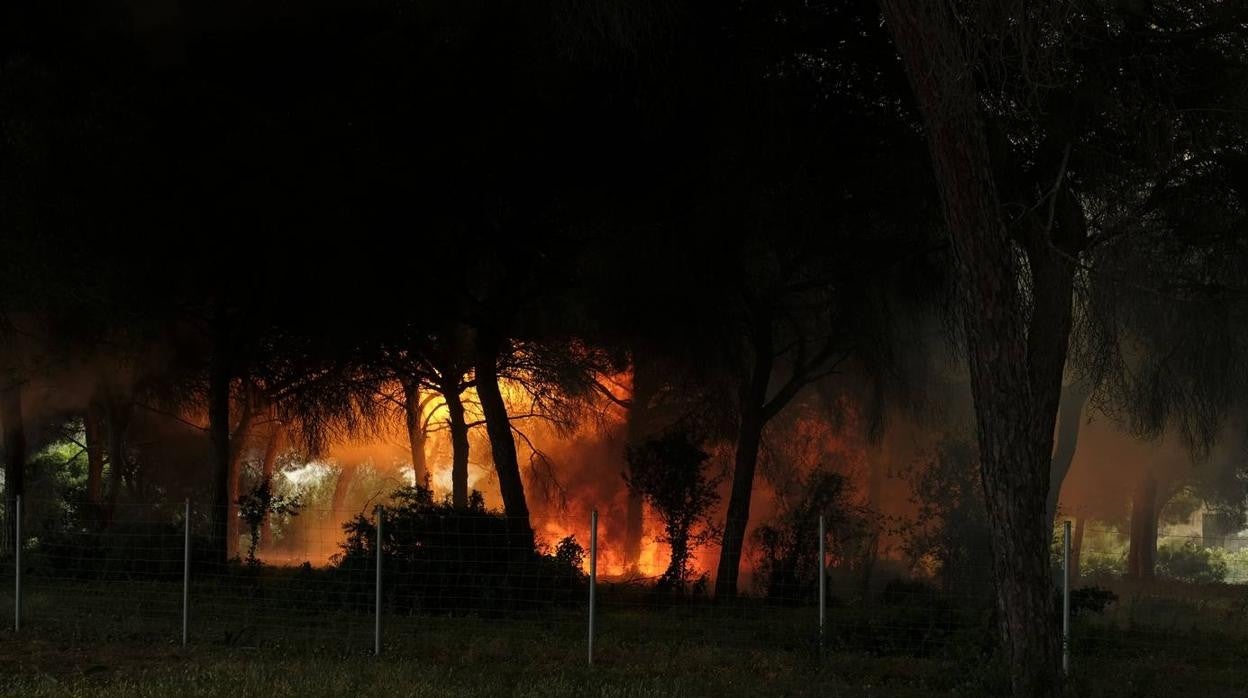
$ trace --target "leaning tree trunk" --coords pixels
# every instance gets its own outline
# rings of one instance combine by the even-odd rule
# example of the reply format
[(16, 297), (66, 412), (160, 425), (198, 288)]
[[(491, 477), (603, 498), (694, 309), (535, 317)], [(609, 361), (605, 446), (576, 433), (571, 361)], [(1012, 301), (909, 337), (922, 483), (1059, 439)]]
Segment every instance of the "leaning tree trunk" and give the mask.
[(424, 483), (428, 475), (425, 448), (426, 437), (421, 406), (420, 386), (415, 380), (408, 380), (403, 383), (405, 419), (411, 457), (411, 463), (413, 470), (413, 478), (416, 484), (420, 485)]
[(1024, 232), (1032, 282), (1031, 305), (1020, 291), (1020, 260), (1002, 216), (975, 78), (960, 21), (945, 3), (882, 0), (881, 4), (925, 123), (930, 155), (952, 243), (976, 417), (981, 475), (989, 521), (1001, 646), (1011, 671), (1013, 693), (1019, 696), (1056, 695), (1059, 690), (1059, 647), (1049, 566), (1050, 521), (1046, 517), (1054, 428), (1069, 337), (1073, 269), (1054, 249), (1047, 231), (1031, 225)]
[(443, 385), (441, 392), (448, 412), (448, 428), (450, 433), (452, 449), (452, 505), (456, 511), (466, 511), (468, 504), (468, 467), (470, 451), (469, 430), (466, 420), (465, 409), (461, 398), (459, 380), (457, 377)]
[(733, 598), (738, 592), (739, 569), (750, 511), (752, 491), (762, 434), (766, 421), (765, 406), (774, 358), (771, 342), (769, 319), (766, 328), (760, 326), (753, 339), (755, 358), (750, 378), (741, 391), (741, 413), (739, 418), (732, 487), (726, 517), (714, 593), (717, 599)]
[(1090, 396), (1091, 388), (1083, 382), (1077, 382), (1064, 390), (1060, 399), (1057, 422), (1057, 442), (1055, 446), (1050, 471), (1049, 491), (1046, 501), (1047, 518), (1050, 522), (1054, 522), (1063, 482), (1070, 470), (1077, 445), (1083, 408)]
[(512, 528), (512, 544), (518, 547), (533, 546), (533, 535), (510, 420), (498, 383), (497, 362), (502, 341), (482, 333), (478, 336), (475, 370), (477, 394), (486, 423), (486, 427), (505, 512)]
[(1155, 566), (1158, 531), (1158, 512), (1157, 481), (1151, 473), (1145, 473), (1134, 494), (1131, 512), (1130, 527), (1130, 541), (1127, 562), (1127, 575), (1137, 579), (1152, 579), (1155, 574)]
[[(15, 382), (0, 393), (0, 427), (3, 431), (5, 490), (5, 507), (6, 517), (4, 533), (4, 540), (18, 544), (14, 537), (16, 519), (15, 514), (17, 497), (24, 495), (25, 483), (26, 443), (22, 405), (22, 391), (20, 383)], [(25, 503), (24, 507), (29, 507), (30, 503)]]

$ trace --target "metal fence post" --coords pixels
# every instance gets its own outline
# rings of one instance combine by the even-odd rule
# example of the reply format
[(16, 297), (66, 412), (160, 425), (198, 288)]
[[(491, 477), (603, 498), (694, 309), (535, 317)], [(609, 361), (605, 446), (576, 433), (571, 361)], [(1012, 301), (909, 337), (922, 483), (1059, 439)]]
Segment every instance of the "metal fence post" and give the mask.
[(375, 615), (374, 638), (374, 655), (379, 657), (381, 650), (381, 625), (382, 603), (382, 558), (383, 536), (383, 508), (380, 504), (375, 508), (376, 522), (376, 568), (375, 591)]
[(588, 630), (588, 664), (592, 666), (594, 654), (596, 601), (596, 574), (598, 513), (596, 509), (591, 511), (590, 526), (589, 591)]
[(21, 587), (22, 567), (21, 563), (22, 543), (22, 498), (20, 494), (15, 496), (14, 529), (15, 544), (14, 549), (15, 572), (14, 621), (14, 633), (20, 632), (21, 616)]
[(1063, 528), (1063, 624), (1062, 647), (1062, 660), (1063, 674), (1069, 677), (1070, 671), (1070, 597), (1071, 571), (1070, 567), (1071, 551), (1071, 521), (1065, 520)]
[(819, 516), (819, 533), (818, 550), (819, 560), (818, 564), (819, 574), (819, 588), (818, 623), (820, 648), (823, 649), (826, 612), (826, 577), (825, 524), (824, 515)]
[(182, 646), (186, 648), (188, 641), (189, 619), (189, 585), (190, 563), (190, 524), (191, 510), (190, 499), (186, 498), (184, 508), (184, 544), (182, 606)]

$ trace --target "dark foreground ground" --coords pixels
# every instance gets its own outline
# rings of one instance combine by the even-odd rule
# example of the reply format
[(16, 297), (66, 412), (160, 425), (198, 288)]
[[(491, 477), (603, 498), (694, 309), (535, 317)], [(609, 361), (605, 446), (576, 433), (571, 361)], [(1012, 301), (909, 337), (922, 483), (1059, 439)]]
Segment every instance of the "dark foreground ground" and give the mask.
[[(641, 606), (640, 599), (607, 599), (600, 618), (595, 666), (586, 666), (584, 614), (573, 608), (529, 618), (385, 617), (384, 656), (372, 657), (372, 618), (367, 614), (310, 613), (236, 598), (200, 603), (189, 648), (180, 647), (179, 594), (129, 585), (104, 598), (96, 587), (46, 589), (24, 601), (27, 623), (20, 634), (0, 630), (0, 695), (9, 696), (519, 696), (994, 696), (1005, 693), (1004, 670), (989, 659), (990, 626), (980, 611), (956, 612), (926, 598), (891, 606), (829, 608), (829, 631), (821, 653), (808, 608), (736, 609)], [(1128, 588), (1119, 603), (1103, 614), (1080, 619), (1076, 626), (1075, 673), (1067, 689), (1071, 696), (1248, 696), (1248, 616), (1239, 591), (1170, 589), (1167, 596), (1137, 595)]]

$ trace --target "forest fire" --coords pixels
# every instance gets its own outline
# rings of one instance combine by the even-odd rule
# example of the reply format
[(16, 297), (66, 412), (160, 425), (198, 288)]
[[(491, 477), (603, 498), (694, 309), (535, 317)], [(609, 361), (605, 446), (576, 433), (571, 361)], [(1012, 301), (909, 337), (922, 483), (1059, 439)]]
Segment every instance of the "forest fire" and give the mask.
[[(1248, 4), (1215, 0), (842, 2), (638, 0), (466, 3), (251, 0), (10, 1), (0, 4), (0, 461), (0, 615), (13, 621), (0, 635), (0, 695), (290, 693), (805, 695), (953, 691), (961, 695), (1137, 695), (1201, 665), (1225, 669), (1248, 658), (1248, 313)], [(126, 676), (127, 656), (160, 654), (207, 688)], [(1175, 689), (1214, 695), (1243, 693), (1242, 676), (1226, 671)], [(315, 685), (284, 690), (291, 674)]]
[[(603, 390), (611, 389), (615, 401), (603, 400), (578, 424), (554, 424), (537, 414), (521, 426), (529, 468), (525, 478), (531, 493), (532, 523), (539, 544), (550, 549), (568, 535), (588, 546), (590, 510), (599, 509), (599, 570), (604, 576), (624, 578), (657, 578), (667, 563), (661, 527), (653, 516), (644, 516), (638, 552), (631, 558), (626, 552), (626, 516), (628, 491), (622, 476), (625, 466), (623, 434), (626, 420), (616, 405), (627, 400), (628, 374), (603, 377)], [(304, 462), (297, 452), (289, 454), (277, 488), (302, 501), (303, 512), (281, 523), (276, 534), (259, 546), (258, 557), (268, 564), (330, 564), (345, 535), (340, 524), (357, 515), (371, 516), (370, 506), (389, 501), (389, 495), (395, 488), (425, 484), (414, 471), (405, 417), (397, 412), (387, 415), (369, 436), (330, 445), (323, 459)], [(453, 490), (453, 445), (447, 425), (448, 413), (444, 402), (428, 401), (420, 415), (425, 472), (435, 499), (450, 498)], [(489, 443), (476, 428), (470, 434), (467, 486), (480, 493), (487, 508), (500, 509), (502, 502), (489, 461)], [(532, 413), (523, 388), (515, 383), (503, 384), (503, 395), (513, 413)], [(468, 388), (463, 399), (470, 422), (482, 422), (474, 391)], [(252, 482), (260, 473), (253, 468), (239, 475)], [(710, 571), (710, 564), (695, 565), (699, 573)], [(256, 458), (264, 444), (255, 444)]]
[[(640, 518), (640, 540), (629, 542), (629, 489), (626, 482), (628, 411), (620, 408), (631, 400), (631, 372), (599, 377), (600, 396), (587, 406), (578, 423), (554, 423), (535, 412), (522, 384), (505, 382), (502, 392), (512, 413), (534, 415), (516, 428), (522, 439), (532, 524), (538, 545), (550, 551), (567, 536), (587, 547), (590, 511), (599, 510), (598, 569), (603, 578), (638, 581), (658, 578), (669, 564), (670, 552), (661, 519), (647, 507)], [(269, 565), (332, 564), (346, 534), (341, 525), (357, 515), (372, 516), (371, 507), (388, 501), (397, 487), (424, 485), (413, 467), (406, 417), (394, 410), (377, 424), (371, 436), (330, 445), (323, 460), (303, 461), (296, 451), (286, 456), (277, 490), (301, 502), (301, 513), (281, 521), (258, 547), (258, 558)], [(830, 467), (846, 481), (844, 504), (859, 511), (880, 504), (869, 500), (865, 442), (851, 406), (838, 403), (840, 429), (812, 413), (809, 405), (769, 441), (765, 457), (765, 477), (756, 496), (757, 521), (769, 521), (796, 497), (813, 469)], [(421, 416), (424, 472), (435, 499), (451, 498), (453, 487), (452, 443), (446, 405), (433, 399), (422, 404)], [(489, 442), (474, 428), (469, 438), (468, 487), (480, 493), (487, 508), (499, 509), (503, 505), (488, 458)], [(719, 556), (714, 545), (692, 552), (688, 567), (695, 577), (712, 574)], [(474, 391), (467, 389), (463, 398), (470, 424), (482, 422)], [(713, 448), (713, 470), (727, 471), (730, 451), (725, 444)], [(239, 475), (253, 484), (261, 472), (252, 467)], [(749, 555), (741, 563), (748, 579), (756, 561)], [(263, 444), (257, 443), (251, 464), (255, 464)], [(886, 540), (880, 551), (894, 550)], [(723, 517), (722, 508), (712, 516)]]

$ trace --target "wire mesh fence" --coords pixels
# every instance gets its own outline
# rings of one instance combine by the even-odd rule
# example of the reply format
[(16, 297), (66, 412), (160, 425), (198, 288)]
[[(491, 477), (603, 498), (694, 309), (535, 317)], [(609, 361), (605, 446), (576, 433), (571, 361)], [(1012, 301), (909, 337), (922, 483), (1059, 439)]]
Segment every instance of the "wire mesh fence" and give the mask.
[[(716, 599), (707, 581), (715, 549), (699, 550), (687, 573), (675, 585), (661, 564), (644, 569), (602, 570), (596, 521), (516, 521), (484, 510), (452, 515), (438, 509), (394, 506), (363, 512), (343, 524), (332, 511), (301, 511), (299, 526), (221, 526), (226, 513), (178, 502), (158, 505), (120, 504), (100, 509), (91, 525), (70, 521), (63, 505), (53, 502), (26, 502), (20, 561), (14, 549), (0, 563), (0, 609), (17, 637), (55, 637), (80, 643), (115, 642), (307, 649), (349, 654), (428, 652), (451, 634), (522, 638), (571, 662), (610, 661), (639, 645), (779, 649), (816, 657), (828, 653), (934, 658), (978, 663), (991, 654), (996, 638), (995, 594), (988, 554), (982, 550), (937, 570), (898, 572), (884, 560), (849, 559), (828, 537), (815, 535), (787, 557), (766, 561), (745, 557), (754, 577), (737, 596)], [(1229, 667), (1248, 659), (1248, 587), (1220, 581), (1130, 580), (1108, 576), (1091, 567), (1066, 577), (1064, 545), (1053, 558), (1055, 610), (1051, 618), (1036, 618), (1059, 633), (1068, 622), (1072, 665), (1105, 658), (1128, 659), (1183, 650), (1184, 661)], [(573, 530), (587, 535), (555, 539), (535, 532)], [(1172, 547), (1183, 548), (1194, 537), (1176, 535)]]

